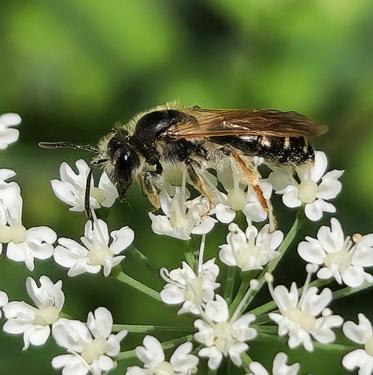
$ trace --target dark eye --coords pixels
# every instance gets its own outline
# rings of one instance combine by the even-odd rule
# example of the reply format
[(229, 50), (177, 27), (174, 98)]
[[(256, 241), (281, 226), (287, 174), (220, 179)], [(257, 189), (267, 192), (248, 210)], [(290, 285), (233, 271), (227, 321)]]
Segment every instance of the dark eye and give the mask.
[(123, 147), (117, 152), (118, 156), (115, 167), (117, 179), (123, 183), (127, 183), (131, 181), (133, 177), (133, 174), (140, 164), (140, 160), (136, 152), (132, 148), (128, 147)]

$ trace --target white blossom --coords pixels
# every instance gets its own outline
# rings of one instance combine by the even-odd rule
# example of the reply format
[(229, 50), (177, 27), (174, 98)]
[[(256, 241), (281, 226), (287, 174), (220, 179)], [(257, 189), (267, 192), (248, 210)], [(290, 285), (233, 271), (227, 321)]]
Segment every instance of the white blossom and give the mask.
[(313, 221), (317, 221), (321, 219), (323, 212), (335, 213), (335, 206), (327, 201), (336, 197), (341, 190), (342, 186), (338, 180), (344, 172), (339, 170), (334, 170), (324, 174), (327, 168), (327, 159), (325, 153), (316, 150), (315, 155), (315, 162), (302, 165), (296, 167), (297, 177), (299, 178), (299, 182), (292, 178), (288, 168), (278, 168), (270, 175), (269, 179), (275, 187), (282, 185), (287, 181), (289, 184), (282, 189), (276, 191), (277, 194), (282, 194), (282, 200), (286, 206), (292, 208), (304, 205), (305, 213), (308, 218)]
[(58, 345), (66, 349), (70, 353), (57, 356), (52, 360), (52, 366), (57, 369), (62, 368), (63, 375), (86, 375), (90, 371), (94, 375), (106, 374), (107, 372), (116, 367), (117, 363), (114, 360), (120, 351), (120, 342), (126, 335), (128, 331), (122, 331), (116, 334), (111, 334), (112, 330), (113, 321), (111, 313), (104, 307), (95, 309), (94, 313), (90, 312), (86, 324), (76, 320), (70, 320), (62, 318), (53, 324), (52, 331), (53, 337)]
[(279, 352), (275, 357), (273, 363), (272, 372), (270, 373), (258, 362), (254, 361), (249, 364), (249, 369), (252, 372), (246, 375), (270, 375), (268, 374), (277, 375), (297, 375), (299, 371), (300, 367), (298, 363), (293, 364), (289, 366), (287, 364), (288, 358), (285, 353)]
[(332, 299), (332, 291), (326, 288), (319, 292), (317, 287), (309, 287), (311, 275), (314, 270), (311, 266), (307, 268), (308, 275), (301, 295), (299, 295), (297, 285), (293, 281), (289, 291), (285, 286), (281, 285), (273, 289), (272, 283), (273, 279), (272, 275), (266, 273), (266, 277), (272, 297), (279, 308), (279, 313), (275, 312), (269, 314), (269, 317), (278, 324), (278, 332), (279, 336), (289, 335), (288, 344), (290, 348), (294, 348), (303, 345), (307, 351), (313, 351), (313, 347), (312, 338), (321, 343), (329, 343), (335, 341), (335, 335), (331, 328), (340, 326), (343, 322), (342, 318), (336, 315), (332, 315), (330, 309), (326, 308)]
[(34, 271), (34, 259), (47, 259), (51, 257), (54, 251), (53, 244), (56, 241), (57, 237), (54, 231), (48, 227), (43, 226), (26, 229), (22, 223), (22, 211), (23, 201), (20, 192), (20, 188), (18, 184), (14, 182), (7, 182), (8, 179), (15, 176), (15, 172), (8, 169), (0, 169), (0, 254), (2, 249), (2, 244), (7, 244), (7, 257), (18, 262), (24, 262), (26, 266), (30, 271)]
[[(51, 181), (52, 188), (56, 196), (62, 201), (69, 205), (71, 211), (83, 212), (85, 208), (85, 195), (87, 178), (90, 170), (90, 168), (84, 160), (81, 159), (75, 162), (78, 172), (78, 174), (65, 162), (60, 165), (60, 180), (56, 179)], [(101, 207), (111, 207), (119, 196), (116, 188), (110, 181), (106, 173), (103, 172), (99, 181), (98, 187), (94, 186), (93, 176), (91, 180), (90, 202), (90, 206), (93, 210)]]
[(217, 370), (223, 358), (229, 356), (233, 363), (238, 366), (242, 365), (241, 354), (250, 348), (246, 342), (255, 338), (257, 333), (255, 329), (249, 326), (255, 319), (255, 315), (248, 313), (243, 315), (237, 319), (229, 319), (229, 315), (228, 306), (225, 300), (221, 296), (217, 295), (215, 300), (210, 301), (206, 304), (202, 319), (195, 320), (194, 324), (198, 331), (194, 336), (195, 340), (205, 346), (199, 350), (199, 357), (208, 357), (208, 368)]
[(0, 150), (4, 150), (11, 144), (17, 141), (19, 137), (19, 130), (12, 128), (12, 126), (16, 126), (20, 124), (22, 120), (18, 114), (14, 113), (8, 113), (0, 115)]
[(270, 231), (270, 225), (263, 226), (260, 232), (253, 226), (249, 225), (244, 233), (237, 225), (233, 223), (229, 225), (229, 233), (227, 236), (227, 243), (220, 246), (219, 256), (222, 262), (230, 266), (237, 266), (243, 271), (247, 271), (257, 269), (262, 269), (264, 265), (268, 263), (271, 259), (275, 258), (278, 254), (276, 250), (283, 240), (283, 233), (278, 230), (272, 233)]
[(179, 346), (173, 353), (169, 361), (166, 361), (164, 352), (160, 342), (154, 337), (146, 335), (143, 341), (143, 346), (136, 347), (136, 356), (143, 362), (144, 366), (143, 368), (136, 366), (128, 368), (126, 374), (129, 375), (188, 375), (195, 373), (199, 359), (195, 355), (191, 354), (193, 348), (191, 343), (187, 342)]
[(28, 294), (33, 301), (36, 307), (30, 305), (24, 302), (14, 301), (10, 302), (3, 308), (5, 316), (7, 320), (3, 328), (5, 332), (12, 334), (23, 334), (24, 344), (24, 351), (31, 345), (38, 346), (45, 344), (50, 334), (50, 325), (54, 323), (58, 318), (64, 303), (64, 295), (62, 291), (62, 280), (54, 284), (47, 276), (41, 276), (39, 280), (40, 288), (32, 278), (28, 277), (26, 281), (26, 287)]
[(373, 373), (373, 332), (371, 322), (361, 313), (358, 314), (359, 323), (357, 324), (351, 321), (344, 322), (343, 331), (347, 338), (364, 347), (352, 351), (344, 356), (342, 363), (345, 368), (351, 371), (359, 368), (358, 375), (367, 375)]
[[(4, 306), (8, 303), (8, 297), (6, 293), (2, 291), (0, 291), (0, 308), (5, 307)], [(1, 308), (0, 310), (0, 318), (2, 317), (2, 313)]]
[(134, 239), (134, 232), (127, 226), (115, 231), (112, 231), (109, 237), (108, 226), (104, 221), (95, 219), (94, 221), (86, 221), (84, 236), (80, 238), (82, 245), (72, 239), (64, 238), (59, 238), (57, 247), (54, 252), (54, 258), (57, 263), (64, 267), (69, 268), (68, 275), (72, 277), (86, 272), (91, 273), (98, 273), (103, 268), (104, 276), (108, 276), (113, 268), (121, 262), (126, 256), (120, 255), (124, 250), (130, 246)]
[(18, 228), (22, 227), (22, 210), (23, 202), (19, 185), (15, 182), (8, 182), (8, 180), (16, 175), (15, 171), (8, 169), (0, 169), (0, 254), (2, 251), (2, 243), (8, 243), (13, 239), (18, 240), (17, 231)]
[(187, 200), (188, 193), (184, 187), (175, 187), (175, 193), (172, 197), (167, 191), (161, 191), (159, 195), (161, 208), (165, 215), (155, 215), (149, 212), (149, 216), (152, 222), (152, 229), (156, 234), (165, 235), (184, 240), (190, 239), (192, 234), (206, 234), (212, 230), (216, 222), (216, 220), (208, 216), (210, 208), (206, 198), (202, 197), (198, 197), (192, 200)]
[(44, 260), (50, 258), (53, 254), (54, 250), (53, 243), (56, 241), (57, 237), (56, 233), (51, 229), (49, 227), (43, 226), (27, 229), (22, 225), (15, 227), (10, 227), (10, 241), (7, 247), (7, 257), (12, 260), (18, 262), (24, 262), (26, 266), (30, 271), (34, 271), (34, 260), (35, 258)]
[(197, 275), (193, 270), (186, 262), (182, 262), (182, 267), (169, 271), (165, 269), (162, 269), (162, 277), (168, 282), (164, 287), (160, 294), (162, 301), (167, 304), (183, 304), (178, 314), (190, 312), (194, 314), (199, 314), (203, 305), (214, 298), (214, 291), (220, 284), (216, 282), (217, 277), (219, 273), (219, 268), (215, 263), (214, 259), (210, 259), (199, 267)]
[(350, 237), (345, 238), (341, 225), (337, 219), (331, 218), (331, 227), (322, 226), (317, 233), (317, 239), (310, 237), (306, 237), (306, 241), (301, 242), (298, 247), (298, 253), (305, 261), (323, 266), (316, 275), (321, 279), (328, 279), (333, 278), (340, 284), (344, 283), (351, 287), (357, 287), (363, 284), (364, 281), (372, 281), (373, 277), (368, 273), (364, 271), (364, 267), (369, 267), (373, 266), (373, 234), (362, 236), (360, 235), (354, 236), (355, 244)]

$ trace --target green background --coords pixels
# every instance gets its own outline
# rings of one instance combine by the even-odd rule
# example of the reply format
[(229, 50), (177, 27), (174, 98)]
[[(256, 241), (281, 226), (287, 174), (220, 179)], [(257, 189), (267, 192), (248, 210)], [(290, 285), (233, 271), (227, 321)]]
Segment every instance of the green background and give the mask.
[[(58, 177), (58, 167), (62, 161), (72, 162), (90, 155), (69, 151), (46, 151), (37, 148), (37, 141), (48, 140), (95, 144), (117, 121), (126, 121), (137, 112), (177, 98), (186, 105), (223, 108), (273, 108), (297, 111), (330, 126), (330, 133), (314, 142), (329, 155), (330, 167), (347, 170), (343, 179), (343, 191), (336, 202), (338, 216), (348, 234), (372, 232), (373, 94), (373, 3), (369, 0), (257, 0), (154, 1), (138, 0), (66, 0), (0, 1), (0, 113), (15, 111), (23, 116), (20, 141), (1, 154), (1, 167), (15, 168), (23, 190), (24, 204), (24, 222), (26, 226), (49, 225), (61, 236), (77, 238), (81, 235), (85, 219), (83, 215), (68, 212), (67, 207), (55, 198), (48, 180)], [(177, 317), (174, 309), (163, 306), (108, 278), (86, 275), (68, 279), (64, 270), (49, 261), (38, 262), (33, 275), (48, 274), (55, 280), (63, 278), (66, 297), (65, 312), (78, 319), (85, 320), (87, 312), (99, 306), (107, 306), (112, 312), (116, 323), (126, 323), (191, 325), (190, 317)], [(108, 220), (113, 230), (127, 224), (136, 231), (135, 245), (159, 266), (177, 267), (184, 251), (177, 240), (151, 234), (147, 212), (149, 205), (136, 188), (131, 191), (128, 205), (117, 204), (112, 210)], [(61, 351), (51, 343), (42, 348), (32, 348), (22, 353), (22, 338), (0, 334), (0, 374), (53, 374), (49, 359)], [(325, 374), (343, 374), (339, 363), (342, 353), (337, 353), (292, 351), (290, 358), (302, 362), (302, 373)], [(24, 283), (27, 272), (24, 265), (8, 261), (4, 254), (0, 258), (0, 289), (8, 291), (11, 299), (26, 299)], [(373, 318), (372, 294), (366, 292), (332, 306), (333, 310), (355, 320), (359, 310)], [(289, 284), (292, 279), (302, 282), (304, 262), (291, 254), (276, 276), (278, 282)], [(125, 271), (157, 289), (161, 285), (129, 256), (123, 263)], [(249, 350), (252, 357), (269, 364), (279, 347), (257, 343)], [(224, 243), (225, 229), (220, 225), (207, 240), (209, 257), (217, 253), (217, 245)], [(281, 228), (287, 229), (294, 213), (286, 208), (278, 212)], [(141, 341), (141, 335), (130, 335), (123, 343), (124, 350), (130, 350)], [(309, 225), (304, 231), (313, 235), (319, 225)], [(112, 373), (123, 373), (123, 366)]]

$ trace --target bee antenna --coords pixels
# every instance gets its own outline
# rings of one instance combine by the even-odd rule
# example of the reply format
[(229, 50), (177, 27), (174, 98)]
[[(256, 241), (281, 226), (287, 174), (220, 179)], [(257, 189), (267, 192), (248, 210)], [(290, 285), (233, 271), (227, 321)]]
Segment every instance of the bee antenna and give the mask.
[(88, 151), (94, 153), (98, 154), (98, 149), (96, 146), (90, 145), (79, 145), (71, 143), (63, 142), (39, 142), (38, 145), (40, 148), (49, 149), (71, 149)]
[(92, 167), (91, 167), (87, 176), (86, 183), (84, 201), (84, 207), (86, 215), (89, 220), (92, 220), (92, 214), (90, 204), (91, 183), (93, 169)]

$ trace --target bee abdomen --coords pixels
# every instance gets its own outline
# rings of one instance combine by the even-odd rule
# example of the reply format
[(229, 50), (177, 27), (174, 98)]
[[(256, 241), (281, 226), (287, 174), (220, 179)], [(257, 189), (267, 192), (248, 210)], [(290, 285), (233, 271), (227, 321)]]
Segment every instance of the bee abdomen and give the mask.
[(248, 156), (258, 156), (263, 158), (268, 161), (275, 162), (286, 165), (299, 165), (314, 160), (314, 151), (312, 147), (304, 137), (281, 137), (259, 136), (242, 136), (240, 137), (225, 137), (219, 140), (230, 144), (239, 150), (244, 154)]

